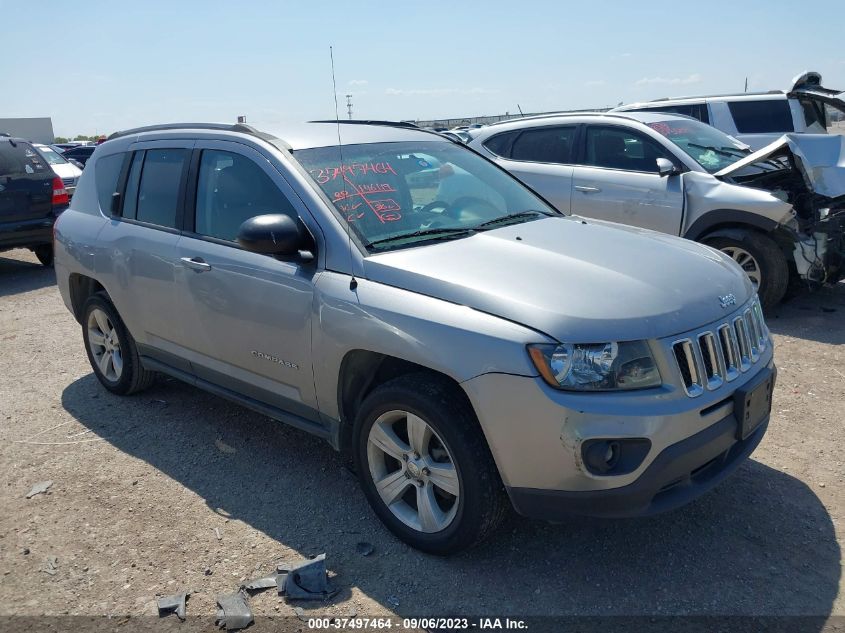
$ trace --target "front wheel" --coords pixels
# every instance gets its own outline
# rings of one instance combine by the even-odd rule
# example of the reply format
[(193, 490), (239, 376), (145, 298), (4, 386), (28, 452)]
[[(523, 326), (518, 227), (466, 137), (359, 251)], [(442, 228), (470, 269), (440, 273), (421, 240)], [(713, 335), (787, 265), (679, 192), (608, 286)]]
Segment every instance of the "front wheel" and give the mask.
[(421, 373), (399, 377), (375, 389), (363, 402), (356, 417), (354, 432), (354, 458), (364, 492), (372, 508), (384, 524), (398, 537), (410, 545), (425, 552), (442, 555), (455, 553), (478, 543), (493, 531), (505, 515), (508, 502), (497, 470), (475, 415), (458, 388), (437, 376)]
[(733, 259), (746, 273), (756, 290), (763, 308), (770, 309), (779, 303), (785, 295), (789, 281), (789, 269), (785, 255), (779, 246), (768, 236), (753, 232), (744, 232), (739, 238), (718, 236), (704, 240), (706, 244), (721, 251)]

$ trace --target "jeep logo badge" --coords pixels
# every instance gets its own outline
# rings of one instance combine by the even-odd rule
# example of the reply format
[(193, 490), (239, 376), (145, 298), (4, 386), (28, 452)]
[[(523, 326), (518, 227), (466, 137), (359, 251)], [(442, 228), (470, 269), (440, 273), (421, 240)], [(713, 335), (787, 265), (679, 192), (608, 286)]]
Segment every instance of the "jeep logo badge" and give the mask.
[(727, 294), (719, 297), (719, 302), (722, 308), (727, 308), (736, 305), (736, 297), (732, 294)]

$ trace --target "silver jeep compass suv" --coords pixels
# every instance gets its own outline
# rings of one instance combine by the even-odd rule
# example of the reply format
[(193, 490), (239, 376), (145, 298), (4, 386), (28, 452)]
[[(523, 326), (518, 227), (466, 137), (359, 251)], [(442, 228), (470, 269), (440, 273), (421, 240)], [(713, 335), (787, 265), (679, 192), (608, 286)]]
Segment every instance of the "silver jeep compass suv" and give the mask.
[(280, 139), (242, 125), (185, 124), (144, 128), (116, 134), (96, 150), (56, 228), (56, 274), (64, 301), (80, 323), (86, 351), (99, 382), (117, 395), (148, 388), (160, 371), (324, 438), (353, 459), (364, 491), (376, 514), (397, 536), (421, 550), (443, 554), (461, 550), (492, 532), (510, 503), (523, 515), (553, 520), (567, 513), (610, 516), (641, 515), (676, 508), (723, 480), (753, 451), (767, 428), (775, 373), (770, 339), (751, 281), (730, 258), (707, 246), (649, 231), (562, 215), (505, 171), (468, 148), (435, 134), (393, 125), (313, 123)]

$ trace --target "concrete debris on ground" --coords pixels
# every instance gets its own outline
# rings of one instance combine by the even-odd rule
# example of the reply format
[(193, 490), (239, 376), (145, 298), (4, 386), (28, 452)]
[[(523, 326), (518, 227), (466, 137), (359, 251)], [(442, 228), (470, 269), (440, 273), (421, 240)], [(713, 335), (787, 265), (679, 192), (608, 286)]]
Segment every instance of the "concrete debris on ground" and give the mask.
[(58, 565), (58, 560), (56, 556), (50, 556), (46, 559), (44, 567), (40, 570), (49, 575), (53, 576), (57, 573)]
[(171, 613), (175, 613), (178, 618), (183, 621), (186, 619), (186, 602), (191, 592), (183, 593), (161, 597), (157, 599), (157, 604), (159, 617), (163, 617)]
[(216, 624), (219, 628), (223, 628), (230, 631), (246, 628), (252, 623), (254, 618), (251, 610), (247, 602), (247, 596), (242, 590), (234, 593), (218, 596), (217, 603), (220, 608), (217, 613)]
[(29, 492), (26, 496), (27, 500), (39, 494), (46, 493), (53, 484), (54, 481), (48, 480), (34, 484)]
[[(273, 588), (277, 588), (280, 574), (273, 574), (266, 577), (254, 579), (242, 585), (240, 588), (250, 593), (256, 593), (265, 589)], [(281, 580), (284, 584), (284, 579)]]
[(328, 580), (328, 574), (325, 563), (325, 552), (313, 558), (300, 562), (293, 566), (280, 565), (277, 570), (280, 576), (285, 575), (284, 583), (279, 580), (279, 595), (285, 595), (288, 599), (301, 600), (326, 600), (334, 596), (338, 592), (330, 584)]

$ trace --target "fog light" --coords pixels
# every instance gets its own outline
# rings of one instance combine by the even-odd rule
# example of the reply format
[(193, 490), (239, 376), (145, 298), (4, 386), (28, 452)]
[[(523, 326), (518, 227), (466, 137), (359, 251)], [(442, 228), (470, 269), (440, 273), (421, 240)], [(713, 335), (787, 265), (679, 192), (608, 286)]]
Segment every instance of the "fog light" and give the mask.
[(619, 446), (618, 442), (612, 441), (596, 441), (584, 449), (583, 454), (585, 463), (589, 470), (600, 473), (606, 473), (613, 469), (618, 461), (619, 453)]
[(589, 472), (600, 475), (620, 475), (632, 472), (640, 466), (651, 448), (650, 440), (643, 438), (609, 438), (586, 440), (582, 445), (582, 456), (583, 462)]

